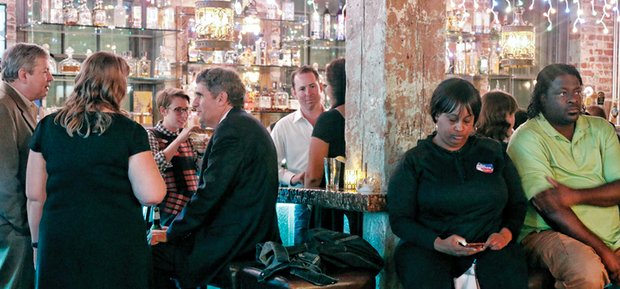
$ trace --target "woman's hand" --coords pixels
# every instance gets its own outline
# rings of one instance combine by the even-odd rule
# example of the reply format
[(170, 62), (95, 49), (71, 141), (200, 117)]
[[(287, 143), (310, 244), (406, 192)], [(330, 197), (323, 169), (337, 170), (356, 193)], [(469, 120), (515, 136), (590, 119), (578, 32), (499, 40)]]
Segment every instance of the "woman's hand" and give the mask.
[(504, 248), (512, 239), (512, 233), (506, 228), (502, 228), (499, 233), (494, 233), (489, 236), (485, 244), (485, 247), (489, 248), (492, 250), (500, 250)]
[(445, 239), (442, 239), (438, 237), (435, 239), (434, 246), (435, 250), (449, 255), (456, 256), (467, 256), (475, 254), (482, 251), (486, 249), (486, 247), (466, 247), (467, 242), (463, 237), (456, 235), (452, 235)]

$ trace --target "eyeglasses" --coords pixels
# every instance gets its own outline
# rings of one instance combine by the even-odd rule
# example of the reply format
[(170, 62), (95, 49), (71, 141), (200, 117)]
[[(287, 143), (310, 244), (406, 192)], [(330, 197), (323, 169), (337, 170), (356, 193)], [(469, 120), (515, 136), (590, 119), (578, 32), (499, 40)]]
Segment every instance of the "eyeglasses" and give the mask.
[[(193, 111), (193, 108), (187, 107), (177, 107), (173, 109), (172, 110), (178, 115), (187, 114), (190, 112), (188, 111)], [(169, 107), (168, 109), (170, 109)]]

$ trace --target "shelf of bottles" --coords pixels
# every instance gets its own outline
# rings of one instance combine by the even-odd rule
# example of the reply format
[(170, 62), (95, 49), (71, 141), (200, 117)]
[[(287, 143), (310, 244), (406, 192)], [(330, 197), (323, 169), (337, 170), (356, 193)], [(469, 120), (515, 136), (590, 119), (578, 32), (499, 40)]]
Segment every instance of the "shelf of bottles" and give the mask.
[(18, 30), (26, 41), (41, 44), (48, 49), (53, 57), (50, 60), (50, 68), (55, 78), (44, 104), (47, 110), (53, 111), (62, 105), (73, 89), (73, 83), (83, 61), (94, 51), (109, 51), (123, 56), (130, 66), (128, 96), (123, 104), (123, 108), (131, 112), (135, 119), (146, 125), (152, 125), (155, 120), (152, 110), (155, 92), (169, 82), (178, 83), (178, 77), (170, 67), (176, 60), (176, 36), (180, 31), (176, 30), (175, 17), (175, 9), (170, 0), (138, 0), (132, 1), (120, 0), (43, 0), (33, 1), (24, 20), (19, 21)]
[[(185, 24), (181, 28), (187, 36), (187, 56), (183, 61), (173, 64), (173, 70), (178, 67), (186, 77), (182, 81), (187, 89), (191, 91), (191, 84), (195, 76), (200, 70), (212, 66), (226, 66), (238, 70), (247, 89), (245, 109), (255, 114), (266, 124), (300, 107), (290, 94), (291, 72), (301, 65), (310, 64), (322, 73), (326, 64), (333, 59), (345, 56), (344, 4), (333, 1), (324, 1), (323, 10), (302, 2), (307, 7), (295, 7), (296, 1), (284, 0), (276, 4), (276, 0), (267, 0), (258, 2), (251, 1), (244, 7), (235, 6), (235, 42), (232, 49), (227, 51), (200, 51), (195, 48), (196, 35), (195, 34), (196, 20), (191, 17), (185, 21), (178, 21)], [(184, 11), (188, 15), (194, 12)]]

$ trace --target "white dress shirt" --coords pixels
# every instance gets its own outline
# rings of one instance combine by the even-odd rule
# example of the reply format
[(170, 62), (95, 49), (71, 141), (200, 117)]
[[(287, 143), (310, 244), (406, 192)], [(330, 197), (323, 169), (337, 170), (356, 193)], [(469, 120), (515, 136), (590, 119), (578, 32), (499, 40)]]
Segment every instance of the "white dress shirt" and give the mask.
[(282, 185), (290, 186), (291, 179), (294, 175), (305, 171), (308, 163), (308, 152), (313, 129), (313, 125), (303, 116), (300, 110), (289, 114), (278, 121), (271, 132), (271, 136), (274, 142), (277, 152), (278, 164), (281, 164), (283, 159), (286, 159), (287, 169), (279, 168), (279, 180)]

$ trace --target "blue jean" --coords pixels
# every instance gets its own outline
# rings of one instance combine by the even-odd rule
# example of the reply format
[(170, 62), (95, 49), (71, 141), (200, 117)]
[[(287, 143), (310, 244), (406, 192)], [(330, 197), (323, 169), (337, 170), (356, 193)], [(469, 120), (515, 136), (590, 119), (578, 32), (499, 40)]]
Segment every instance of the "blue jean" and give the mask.
[(304, 243), (307, 239), (308, 232), (311, 216), (311, 210), (309, 205), (295, 205), (294, 212), (294, 244), (296, 245)]

